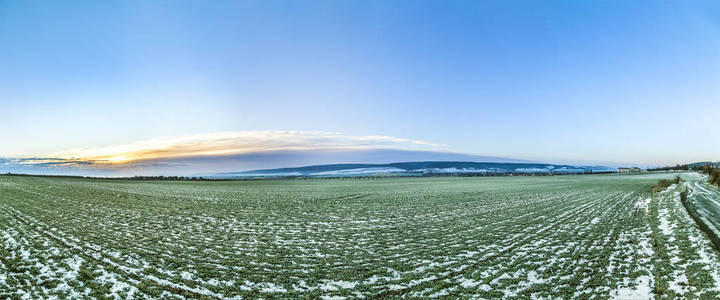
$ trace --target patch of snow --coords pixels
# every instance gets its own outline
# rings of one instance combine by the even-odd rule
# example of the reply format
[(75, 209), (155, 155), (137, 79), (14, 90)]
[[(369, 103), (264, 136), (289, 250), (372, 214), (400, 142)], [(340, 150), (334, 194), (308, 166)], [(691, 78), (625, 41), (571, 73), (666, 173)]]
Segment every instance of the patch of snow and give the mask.
[(620, 288), (616, 293), (613, 298), (616, 299), (630, 300), (653, 299), (652, 286), (653, 280), (650, 276), (644, 275), (639, 277), (636, 281), (637, 286), (634, 288)]

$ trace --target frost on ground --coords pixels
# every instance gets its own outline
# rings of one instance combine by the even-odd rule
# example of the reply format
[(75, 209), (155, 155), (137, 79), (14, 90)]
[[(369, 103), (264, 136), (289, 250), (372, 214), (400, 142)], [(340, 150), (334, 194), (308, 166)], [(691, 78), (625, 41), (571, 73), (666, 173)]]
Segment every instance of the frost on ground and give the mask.
[(607, 175), (536, 177), (438, 178), (240, 181), (236, 182), (160, 182), (0, 176), (0, 298), (140, 298), (314, 298), (335, 299), (377, 297), (460, 298), (613, 298), (624, 299), (717, 297), (720, 278), (718, 255), (678, 202), (681, 184), (652, 196), (647, 190), (667, 173), (629, 176)]

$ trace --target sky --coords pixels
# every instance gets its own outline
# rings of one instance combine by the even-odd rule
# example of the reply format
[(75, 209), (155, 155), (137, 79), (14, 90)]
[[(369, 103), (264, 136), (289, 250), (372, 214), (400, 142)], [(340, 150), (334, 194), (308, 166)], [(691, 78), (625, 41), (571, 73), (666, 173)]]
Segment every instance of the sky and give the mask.
[(7, 161), (72, 161), (74, 165), (98, 162), (106, 166), (180, 157), (236, 155), (268, 151), (319, 151), (325, 149), (386, 149), (456, 153), (559, 163), (628, 165), (661, 165), (720, 159), (720, 3), (708, 1), (384, 1), (0, 1), (0, 157)]

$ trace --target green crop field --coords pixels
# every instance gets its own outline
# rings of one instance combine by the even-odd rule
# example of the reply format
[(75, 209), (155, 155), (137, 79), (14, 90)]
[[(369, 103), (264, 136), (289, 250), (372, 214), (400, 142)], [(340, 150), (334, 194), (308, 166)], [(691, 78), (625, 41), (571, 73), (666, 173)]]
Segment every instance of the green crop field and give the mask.
[(675, 174), (645, 174), (641, 175), (589, 175), (579, 176), (301, 180), (275, 180), (196, 182), (140, 181), (0, 176), (0, 298), (24, 299), (57, 298), (299, 298), (465, 297), (488, 298), (675, 298), (720, 297), (720, 259), (708, 240), (685, 211), (679, 196), (686, 183), (699, 181), (698, 175), (684, 174), (685, 181), (653, 196), (652, 187), (660, 178), (672, 178)]

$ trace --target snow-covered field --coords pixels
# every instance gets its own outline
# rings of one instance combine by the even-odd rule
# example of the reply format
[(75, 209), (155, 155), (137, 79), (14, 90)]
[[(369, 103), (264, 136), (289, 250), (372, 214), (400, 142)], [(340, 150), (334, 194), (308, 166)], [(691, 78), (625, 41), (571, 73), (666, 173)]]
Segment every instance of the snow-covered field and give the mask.
[[(719, 297), (720, 263), (717, 252), (685, 211), (679, 196), (686, 182), (652, 196), (649, 188), (661, 178), (671, 178), (669, 174), (530, 177), (268, 180), (228, 182), (189, 182), (98, 180), (0, 176), (0, 298), (78, 298), (109, 297), (119, 299), (144, 298), (375, 298), (379, 297), (576, 298), (615, 298), (626, 299)], [(684, 176), (689, 183), (700, 178), (689, 174)]]

